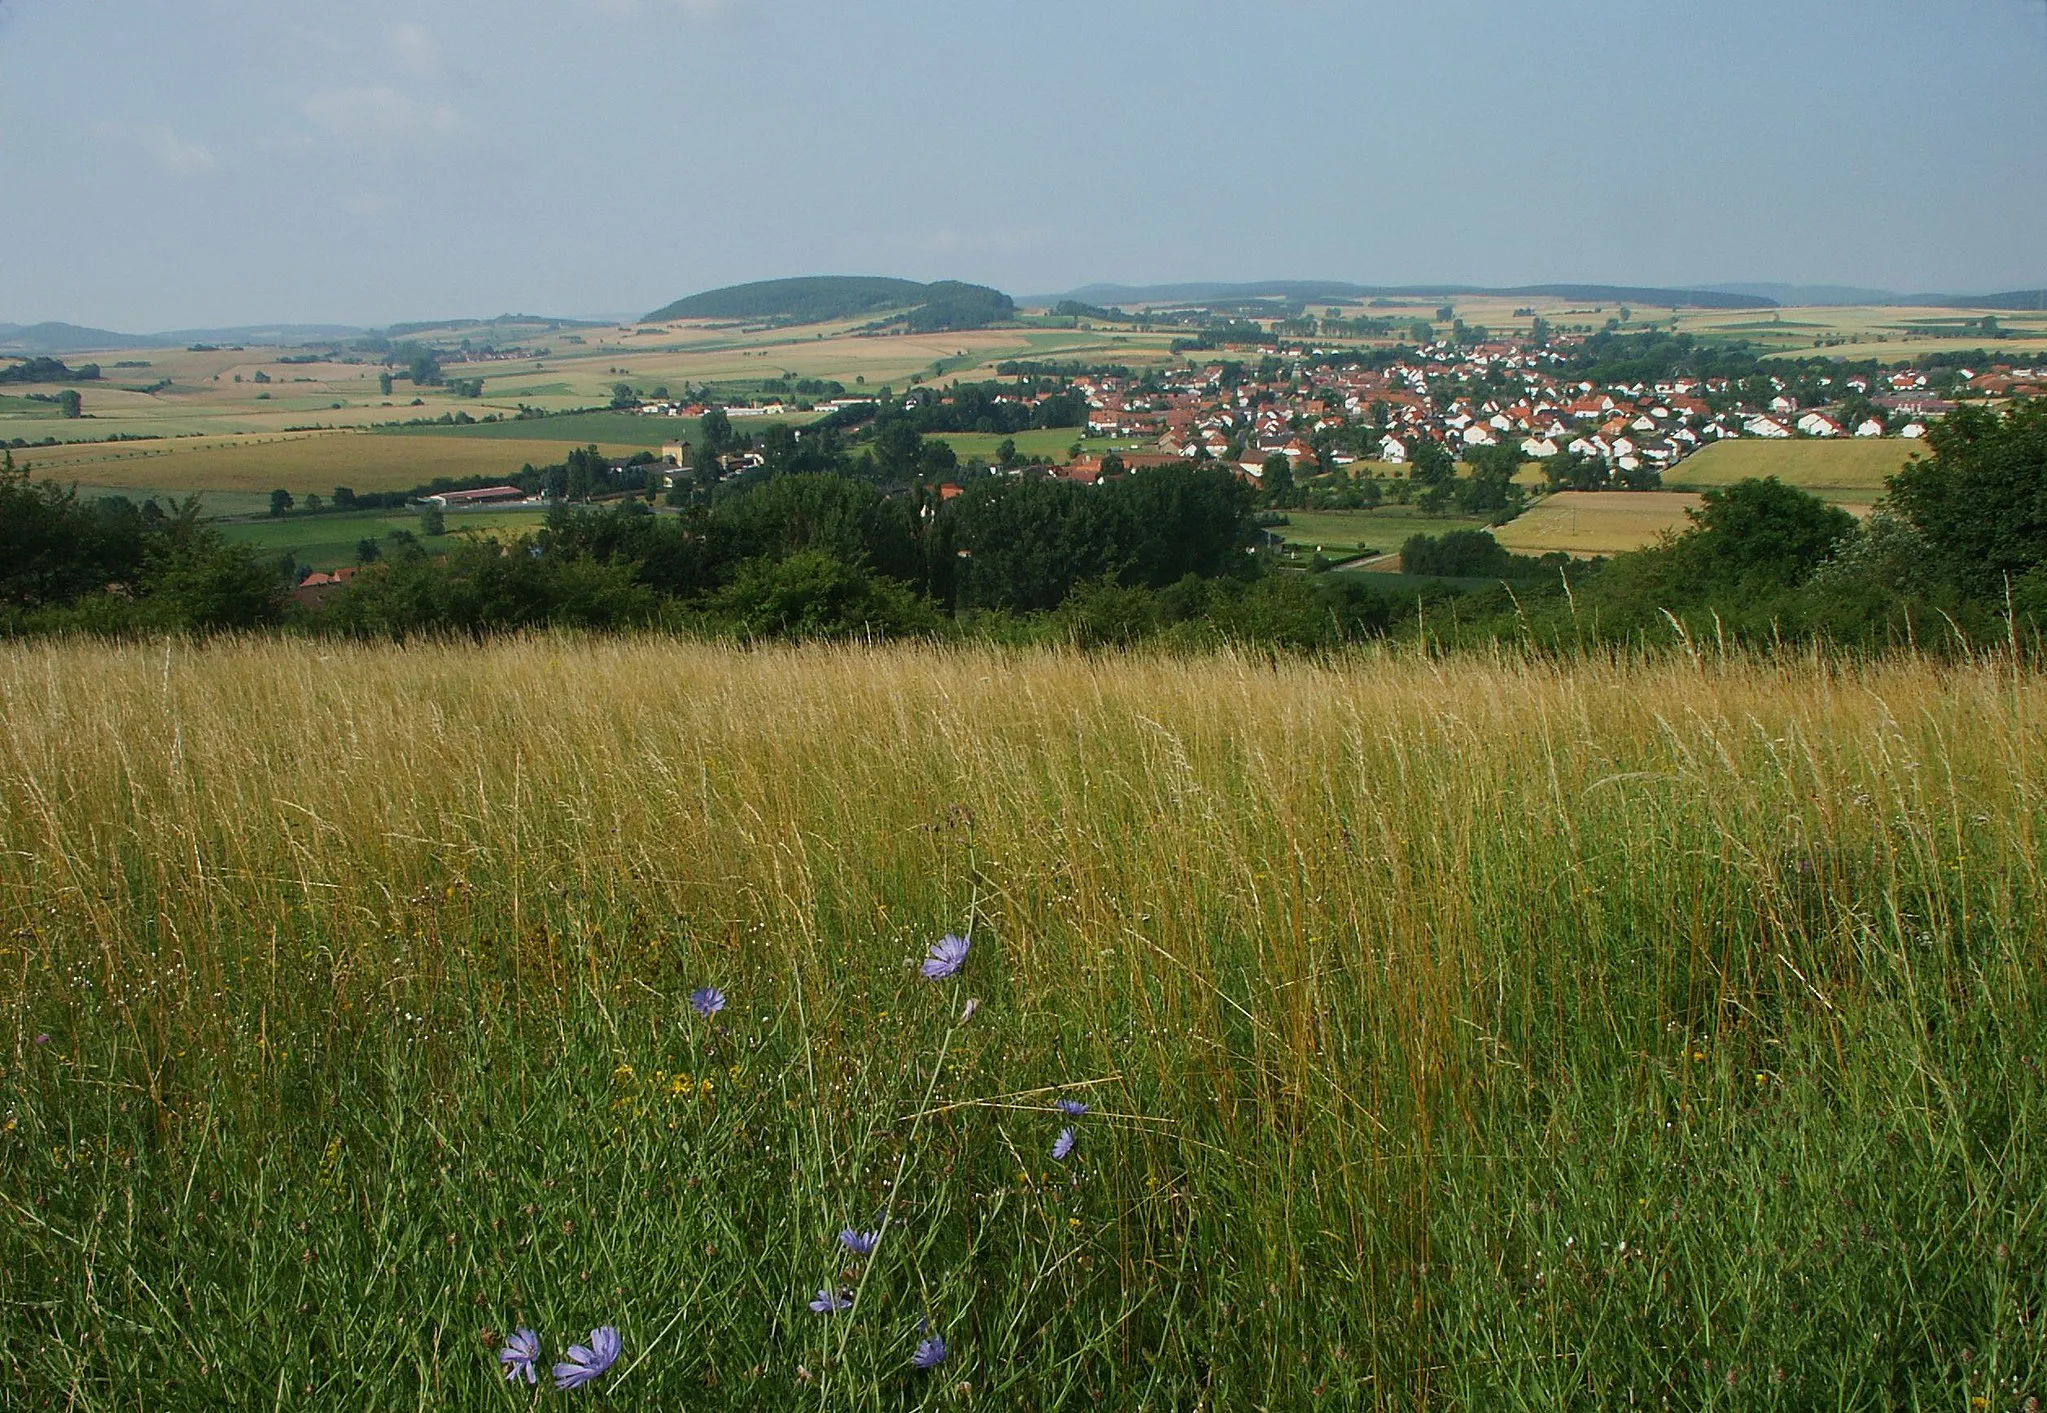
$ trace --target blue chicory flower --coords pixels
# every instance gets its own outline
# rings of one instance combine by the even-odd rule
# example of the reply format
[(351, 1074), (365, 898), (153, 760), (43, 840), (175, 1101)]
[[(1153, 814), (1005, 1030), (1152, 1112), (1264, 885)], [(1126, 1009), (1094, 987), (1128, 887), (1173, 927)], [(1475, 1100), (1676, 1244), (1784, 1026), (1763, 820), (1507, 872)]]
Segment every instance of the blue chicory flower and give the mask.
[(827, 1289), (820, 1289), (817, 1297), (809, 1302), (809, 1308), (815, 1313), (824, 1314), (837, 1313), (850, 1308), (853, 1303), (852, 1297), (843, 1291), (837, 1292)]
[(929, 948), (927, 958), (921, 966), (921, 974), (928, 979), (939, 980), (950, 978), (958, 972), (966, 961), (970, 947), (970, 940), (954, 935), (948, 935)]
[(693, 991), (690, 995), (689, 1000), (691, 1006), (699, 1016), (708, 1019), (714, 1017), (723, 1010), (727, 1002), (726, 993), (715, 987), (704, 987)]
[(877, 1247), (881, 1237), (880, 1232), (861, 1232), (846, 1228), (839, 1235), (839, 1241), (846, 1250), (855, 1256), (864, 1257), (870, 1255)]
[(505, 1380), (514, 1383), (522, 1374), (529, 1385), (536, 1385), (538, 1378), (535, 1367), (541, 1355), (540, 1339), (533, 1330), (522, 1327), (514, 1332), (498, 1352), (498, 1360), (505, 1368)]
[(1073, 1151), (1077, 1143), (1077, 1133), (1072, 1127), (1061, 1129), (1051, 1150), (1053, 1160), (1064, 1162)]
[(1086, 1103), (1071, 1099), (1061, 1099), (1057, 1101), (1056, 1107), (1063, 1113), (1070, 1117), (1079, 1118), (1086, 1115), (1089, 1111), (1089, 1107)]
[(618, 1330), (608, 1325), (597, 1328), (591, 1333), (589, 1346), (574, 1345), (567, 1352), (566, 1361), (553, 1365), (553, 1376), (558, 1390), (571, 1390), (600, 1378), (616, 1363), (621, 1351), (621, 1342)]
[(919, 1370), (929, 1370), (944, 1362), (950, 1352), (942, 1334), (934, 1333), (916, 1344), (911, 1363)]

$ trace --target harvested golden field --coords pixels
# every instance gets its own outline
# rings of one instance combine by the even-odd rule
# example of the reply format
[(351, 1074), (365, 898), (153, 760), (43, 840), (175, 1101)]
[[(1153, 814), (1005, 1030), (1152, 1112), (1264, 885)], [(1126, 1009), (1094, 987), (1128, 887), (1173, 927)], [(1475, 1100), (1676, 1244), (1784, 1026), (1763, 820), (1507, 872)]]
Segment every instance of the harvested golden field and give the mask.
[(1572, 491), (1550, 495), (1511, 522), (1492, 531), (1499, 543), (1517, 554), (1536, 555), (1557, 551), (1584, 557), (1607, 556), (1641, 548), (1667, 532), (1684, 530), (1689, 525), (1686, 512), (1702, 503), (1696, 494), (1676, 492)]
[[(106, 490), (157, 494), (208, 491), (261, 493), (280, 486), (302, 497), (307, 491), (326, 495), (338, 484), (363, 492), (405, 489), (440, 477), (509, 476), (526, 464), (559, 464), (572, 443), (552, 440), (346, 432), (312, 432), (143, 442), (77, 444), (16, 452), (16, 459), (37, 474)], [(616, 446), (603, 449), (627, 454), (640, 448)]]

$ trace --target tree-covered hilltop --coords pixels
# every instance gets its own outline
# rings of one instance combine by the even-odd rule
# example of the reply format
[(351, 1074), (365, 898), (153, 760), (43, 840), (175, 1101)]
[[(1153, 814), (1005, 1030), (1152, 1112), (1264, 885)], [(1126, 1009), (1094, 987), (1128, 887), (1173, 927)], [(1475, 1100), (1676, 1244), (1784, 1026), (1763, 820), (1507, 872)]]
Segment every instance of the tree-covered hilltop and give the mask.
[(825, 276), (762, 281), (708, 291), (682, 299), (648, 315), (643, 323), (692, 318), (773, 319), (804, 323), (826, 322), (903, 309), (913, 331), (930, 331), (975, 328), (1014, 317), (1015, 305), (1008, 295), (986, 287), (947, 281), (929, 284), (883, 277)]

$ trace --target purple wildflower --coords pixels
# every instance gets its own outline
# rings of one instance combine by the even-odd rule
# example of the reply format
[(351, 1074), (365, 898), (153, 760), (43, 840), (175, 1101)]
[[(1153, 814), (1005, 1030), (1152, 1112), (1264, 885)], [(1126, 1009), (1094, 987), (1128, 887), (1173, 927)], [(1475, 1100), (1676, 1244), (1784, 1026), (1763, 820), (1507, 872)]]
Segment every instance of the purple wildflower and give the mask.
[(836, 1292), (829, 1289), (820, 1289), (817, 1297), (809, 1302), (809, 1307), (814, 1313), (825, 1314), (837, 1313), (850, 1308), (854, 1302), (851, 1295), (842, 1291)]
[(853, 1255), (861, 1257), (870, 1256), (878, 1245), (882, 1235), (878, 1232), (861, 1232), (846, 1228), (839, 1235), (839, 1240), (842, 1246)]
[(723, 1010), (727, 1002), (727, 997), (721, 989), (714, 987), (705, 987), (694, 990), (690, 995), (689, 1003), (699, 1016), (708, 1019), (714, 1017)]
[(944, 1362), (950, 1352), (942, 1334), (934, 1333), (916, 1344), (911, 1363), (919, 1370), (929, 1370)]
[(941, 980), (954, 976), (965, 963), (970, 947), (970, 940), (954, 935), (948, 935), (929, 948), (927, 958), (921, 966), (921, 974), (928, 979)]
[(48, 1033), (39, 1033), (35, 1038), (34, 1043), (39, 1046), (47, 1045), (50, 1038)]
[(1056, 1106), (1061, 1112), (1070, 1117), (1077, 1118), (1085, 1116), (1089, 1111), (1089, 1107), (1086, 1103), (1071, 1099), (1059, 1099)]
[(616, 1363), (621, 1351), (621, 1340), (617, 1330), (609, 1325), (596, 1328), (590, 1335), (590, 1346), (574, 1345), (567, 1352), (566, 1362), (553, 1365), (553, 1374), (557, 1390), (570, 1390), (600, 1378)]
[(522, 1327), (515, 1331), (498, 1353), (499, 1362), (505, 1367), (505, 1380), (514, 1383), (522, 1374), (529, 1385), (537, 1384), (536, 1364), (540, 1358), (541, 1350), (539, 1337), (533, 1330)]
[(1060, 1130), (1051, 1151), (1054, 1161), (1065, 1161), (1073, 1151), (1077, 1143), (1077, 1133), (1073, 1128), (1067, 1127)]

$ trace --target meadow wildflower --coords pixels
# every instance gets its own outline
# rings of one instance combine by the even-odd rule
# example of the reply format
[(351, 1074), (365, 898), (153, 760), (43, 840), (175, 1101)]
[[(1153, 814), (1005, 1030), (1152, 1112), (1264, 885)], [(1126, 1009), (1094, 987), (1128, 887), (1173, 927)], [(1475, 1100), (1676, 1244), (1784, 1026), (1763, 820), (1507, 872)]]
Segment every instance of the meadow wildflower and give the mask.
[(1089, 1107), (1086, 1103), (1071, 1099), (1059, 1099), (1056, 1106), (1060, 1111), (1066, 1115), (1077, 1119), (1086, 1115), (1089, 1111)]
[(921, 974), (928, 979), (941, 980), (954, 976), (965, 963), (970, 949), (970, 941), (956, 935), (948, 935), (929, 948), (927, 956), (921, 967)]
[(970, 997), (965, 1004), (960, 1020), (960, 1024), (964, 1025), (971, 1021), (980, 1004), (979, 997)]
[(839, 1242), (847, 1251), (856, 1256), (865, 1257), (871, 1254), (877, 1247), (881, 1237), (879, 1232), (861, 1232), (846, 1228), (839, 1235)]
[(1055, 1161), (1065, 1161), (1073, 1151), (1077, 1143), (1077, 1133), (1072, 1127), (1061, 1129), (1052, 1147), (1052, 1156)]
[(809, 1302), (809, 1309), (815, 1313), (824, 1314), (838, 1313), (851, 1307), (853, 1303), (852, 1296), (842, 1291), (835, 1292), (829, 1289), (821, 1289), (816, 1298)]
[(727, 997), (721, 989), (714, 987), (703, 987), (692, 991), (689, 998), (689, 1003), (699, 1016), (708, 1019), (714, 1017), (724, 1009), (727, 1003)]
[(39, 1046), (47, 1045), (50, 1038), (48, 1033), (39, 1033), (35, 1038), (34, 1043)]
[(911, 1361), (914, 1367), (921, 1370), (929, 1370), (943, 1363), (950, 1352), (942, 1334), (933, 1333), (916, 1345)]
[(600, 1378), (614, 1365), (621, 1352), (621, 1340), (617, 1330), (609, 1325), (592, 1330), (589, 1346), (574, 1345), (567, 1352), (566, 1361), (553, 1365), (553, 1374), (557, 1390), (571, 1390)]
[(522, 1374), (530, 1386), (537, 1384), (538, 1377), (535, 1366), (540, 1358), (541, 1350), (539, 1337), (533, 1330), (522, 1327), (514, 1332), (498, 1352), (498, 1360), (505, 1368), (505, 1380), (514, 1383)]

